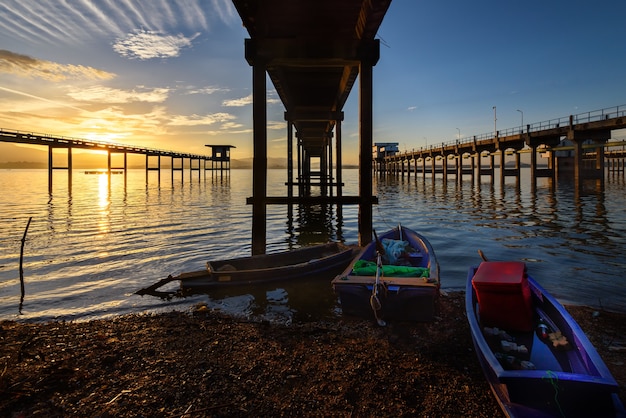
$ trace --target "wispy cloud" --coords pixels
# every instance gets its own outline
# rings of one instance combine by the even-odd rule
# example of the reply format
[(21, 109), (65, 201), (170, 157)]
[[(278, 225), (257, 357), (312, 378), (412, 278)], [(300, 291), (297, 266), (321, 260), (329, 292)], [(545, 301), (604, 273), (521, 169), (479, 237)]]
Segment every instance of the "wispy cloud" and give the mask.
[(210, 95), (216, 93), (225, 92), (229, 92), (230, 90), (231, 89), (221, 87), (217, 87), (209, 86), (210, 87), (198, 88), (193, 88), (186, 93), (190, 95), (195, 94), (203, 94)]
[(87, 66), (67, 64), (63, 64), (39, 59), (5, 50), (0, 50), (0, 73), (7, 73), (25, 77), (35, 77), (45, 79), (51, 81), (61, 81), (69, 79), (87, 79), (106, 80), (114, 78), (115, 74)]
[(34, 43), (53, 43), (74, 44), (101, 37), (122, 38), (127, 34), (139, 30), (153, 31), (159, 33), (178, 33), (181, 26), (194, 32), (210, 30), (211, 22), (222, 21), (228, 24), (237, 23), (238, 17), (231, 0), (190, 0), (174, 2), (170, 0), (151, 0), (141, 1), (131, 0), (99, 1), (87, 0), (57, 1), (52, 4), (38, 0), (3, 0), (0, 6), (0, 24), (4, 32), (14, 37)]
[(210, 125), (232, 121), (237, 118), (235, 116), (227, 113), (214, 113), (216, 114), (202, 115), (196, 115), (196, 114), (188, 116), (184, 115), (178, 115), (171, 118), (168, 125), (179, 126), (187, 126)]
[[(52, 100), (42, 97), (20, 91), (3, 87), (0, 86), (0, 91), (3, 91), (17, 95), (38, 100), (36, 101), (45, 102), (51, 104), (55, 107), (61, 107), (68, 108), (84, 112), (84, 109), (83, 109), (70, 105), (57, 101)], [(17, 109), (13, 109), (14, 111)]]
[(179, 56), (183, 48), (190, 47), (193, 41), (199, 34), (197, 33), (190, 37), (187, 37), (181, 34), (175, 35), (170, 35), (149, 31), (137, 31), (128, 35), (124, 38), (118, 39), (113, 46), (113, 50), (121, 55), (132, 59), (137, 58), (143, 60), (155, 58), (169, 58)]
[(74, 99), (81, 101), (105, 103), (128, 103), (135, 102), (162, 103), (167, 99), (170, 91), (168, 88), (157, 88), (149, 89), (140, 87), (130, 90), (116, 89), (103, 86), (93, 86), (88, 88), (80, 88), (72, 89), (67, 95)]
[[(252, 93), (251, 95), (241, 98), (226, 100), (222, 102), (222, 106), (227, 107), (241, 107), (249, 105), (253, 103)], [(268, 98), (266, 99), (266, 103), (273, 104), (280, 103), (280, 99)]]
[(222, 102), (222, 106), (229, 107), (240, 107), (252, 104), (253, 100), (252, 99), (252, 94), (249, 95), (249, 96), (241, 98), (226, 100)]

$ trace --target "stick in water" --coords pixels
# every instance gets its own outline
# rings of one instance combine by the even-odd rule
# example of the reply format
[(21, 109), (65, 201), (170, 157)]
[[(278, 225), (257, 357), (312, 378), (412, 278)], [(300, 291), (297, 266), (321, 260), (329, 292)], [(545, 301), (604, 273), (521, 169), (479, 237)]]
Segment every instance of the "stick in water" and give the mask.
[(19, 267), (20, 281), (21, 293), (21, 297), (19, 307), (19, 313), (22, 314), (22, 307), (24, 299), (25, 294), (25, 290), (23, 272), (23, 255), (25, 242), (28, 229), (32, 219), (30, 216), (21, 241), (20, 260)]

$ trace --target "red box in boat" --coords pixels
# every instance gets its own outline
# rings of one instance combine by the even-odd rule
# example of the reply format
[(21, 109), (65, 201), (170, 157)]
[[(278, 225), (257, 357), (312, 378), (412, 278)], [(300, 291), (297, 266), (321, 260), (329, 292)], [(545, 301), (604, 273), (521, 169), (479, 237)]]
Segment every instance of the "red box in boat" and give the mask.
[(479, 305), (479, 313), (481, 322), (485, 325), (513, 331), (531, 331), (533, 322), (531, 293), (527, 278), (525, 262), (506, 261), (508, 262), (481, 262), (472, 280), (472, 284), (475, 291)]

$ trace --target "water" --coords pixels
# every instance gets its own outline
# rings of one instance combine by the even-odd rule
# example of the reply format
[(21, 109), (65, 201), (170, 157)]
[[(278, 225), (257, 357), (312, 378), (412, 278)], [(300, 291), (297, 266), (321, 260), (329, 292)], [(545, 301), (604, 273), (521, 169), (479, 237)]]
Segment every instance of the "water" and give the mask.
[[(316, 278), (300, 283), (276, 284), (168, 299), (134, 295), (135, 291), (171, 274), (203, 268), (207, 260), (249, 255), (251, 251), (251, 206), (244, 203), (253, 188), (251, 170), (233, 170), (225, 177), (208, 174), (205, 180), (177, 172), (172, 183), (169, 171), (163, 170), (160, 186), (155, 172), (150, 172), (147, 184), (144, 170), (130, 170), (125, 184), (123, 175), (111, 175), (111, 185), (106, 175), (87, 175), (75, 169), (70, 188), (66, 172), (55, 172), (52, 193), (48, 193), (47, 170), (0, 170), (0, 319), (89, 319), (129, 313), (186, 310), (200, 303), (231, 313), (282, 321), (337, 317), (341, 312), (330, 285), (331, 277)], [(374, 229), (383, 232), (400, 223), (425, 235), (431, 242), (440, 261), (443, 290), (463, 290), (469, 265), (480, 263), (477, 250), (481, 248), (490, 259), (526, 260), (531, 275), (561, 301), (626, 312), (626, 264), (622, 253), (626, 243), (626, 185), (623, 176), (608, 175), (603, 189), (594, 181), (585, 182), (583, 190), (575, 190), (570, 181), (553, 182), (540, 178), (532, 189), (528, 172), (523, 170), (521, 182), (509, 177), (503, 187), (483, 176), (479, 185), (466, 176), (459, 186), (453, 178), (391, 177), (375, 179), (374, 187), (380, 203), (374, 208)], [(271, 252), (334, 240), (356, 243), (358, 239), (358, 206), (345, 205), (339, 222), (336, 207), (295, 207), (290, 214), (286, 206), (274, 205), (267, 208), (267, 252)], [(269, 170), (268, 195), (285, 196), (286, 170)], [(21, 314), (19, 268), (21, 241), (30, 216), (32, 220), (24, 245), (25, 297)], [(344, 195), (358, 194), (358, 170), (344, 170)]]

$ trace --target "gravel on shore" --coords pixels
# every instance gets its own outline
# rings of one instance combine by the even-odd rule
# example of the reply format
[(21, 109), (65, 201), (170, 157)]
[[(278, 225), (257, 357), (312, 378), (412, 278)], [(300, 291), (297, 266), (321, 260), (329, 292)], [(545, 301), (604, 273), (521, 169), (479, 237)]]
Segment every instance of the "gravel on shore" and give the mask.
[[(488, 417), (503, 416), (476, 359), (464, 310), (464, 292), (442, 293), (436, 320), (430, 323), (394, 323), (382, 328), (373, 321), (342, 317), (334, 321), (280, 324), (227, 316), (205, 309), (183, 312), (128, 315), (108, 319), (73, 322), (32, 323), (15, 321), (0, 321), (0, 417), (231, 417), (324, 416), (367, 417), (371, 416)], [(575, 306), (566, 306), (595, 346), (620, 385), (620, 398), (625, 399), (626, 374), (624, 340), (626, 333), (626, 315)]]

